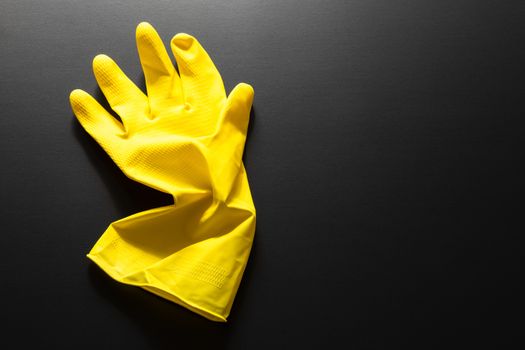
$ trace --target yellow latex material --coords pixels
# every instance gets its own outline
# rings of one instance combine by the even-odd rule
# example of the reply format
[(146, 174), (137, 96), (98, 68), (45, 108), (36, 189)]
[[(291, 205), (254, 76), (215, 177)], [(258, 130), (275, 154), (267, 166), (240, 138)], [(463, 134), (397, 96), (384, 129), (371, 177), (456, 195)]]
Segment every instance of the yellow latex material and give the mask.
[(221, 77), (212, 61), (196, 39), (186, 34), (177, 34), (170, 42), (178, 67), (176, 71), (159, 36), (149, 23), (140, 23), (136, 32), (137, 47), (145, 78), (147, 91), (147, 96), (124, 74), (113, 60), (104, 55), (97, 55), (92, 64), (97, 82), (112, 108), (120, 116), (122, 123), (118, 121), (93, 98), (83, 90), (74, 90), (69, 97), (73, 111), (84, 128), (102, 147), (129, 178), (173, 196), (175, 204), (138, 213), (112, 223), (87, 256), (114, 279), (120, 282), (141, 287), (215, 321), (226, 321), (250, 253), (255, 229), (255, 211), (242, 158), (253, 95), (252, 87), (243, 83), (236, 86), (227, 98)]

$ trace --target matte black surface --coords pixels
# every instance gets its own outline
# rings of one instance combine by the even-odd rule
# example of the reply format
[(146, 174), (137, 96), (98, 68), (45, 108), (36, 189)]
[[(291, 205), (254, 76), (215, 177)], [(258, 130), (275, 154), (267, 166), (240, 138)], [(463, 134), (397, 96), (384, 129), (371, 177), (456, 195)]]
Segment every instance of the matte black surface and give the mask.
[[(522, 291), (517, 288), (523, 280), (523, 140), (525, 109), (525, 3), (521, 1), (215, 1), (1, 1), (0, 6), (0, 70), (1, 240), (2, 340), (22, 348), (30, 343), (38, 347), (106, 349), (185, 348), (275, 349), (280, 348), (389, 348), (410, 344), (424, 348), (495, 343), (501, 346), (516, 342), (523, 331)], [(129, 181), (76, 122), (68, 102), (68, 93), (78, 86), (103, 99), (91, 72), (91, 59), (98, 53), (107, 53), (143, 88), (143, 79), (134, 42), (135, 27), (142, 19), (153, 23), (167, 44), (174, 33), (187, 32), (196, 36), (213, 58), (229, 90), (240, 81), (252, 83), (256, 96), (245, 160), (258, 213), (258, 227), (251, 257), (228, 324), (213, 323), (137, 288), (116, 284), (84, 256), (110, 222), (139, 211), (171, 203), (169, 197)]]

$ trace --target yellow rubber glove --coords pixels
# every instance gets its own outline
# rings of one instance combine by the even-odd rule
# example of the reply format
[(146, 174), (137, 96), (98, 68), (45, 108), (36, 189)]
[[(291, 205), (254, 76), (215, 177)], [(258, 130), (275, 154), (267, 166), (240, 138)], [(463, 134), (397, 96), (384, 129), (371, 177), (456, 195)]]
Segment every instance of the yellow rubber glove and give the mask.
[(97, 55), (93, 62), (94, 73), (100, 87), (112, 108), (121, 117), (122, 123), (113, 118), (95, 99), (82, 90), (74, 90), (69, 97), (73, 111), (84, 128), (103, 148), (128, 177), (163, 192), (173, 195), (175, 204), (142, 212), (112, 223), (87, 256), (117, 281), (141, 287), (215, 321), (225, 321), (229, 313), (249, 256), (255, 229), (255, 211), (242, 159), (254, 89), (243, 83), (236, 86), (226, 99), (222, 78), (208, 55), (195, 38), (185, 34), (177, 34), (170, 42), (178, 67), (176, 71), (159, 36), (149, 23), (140, 23), (136, 32), (137, 46), (146, 82), (147, 96), (126, 77), (113, 60), (104, 55)]

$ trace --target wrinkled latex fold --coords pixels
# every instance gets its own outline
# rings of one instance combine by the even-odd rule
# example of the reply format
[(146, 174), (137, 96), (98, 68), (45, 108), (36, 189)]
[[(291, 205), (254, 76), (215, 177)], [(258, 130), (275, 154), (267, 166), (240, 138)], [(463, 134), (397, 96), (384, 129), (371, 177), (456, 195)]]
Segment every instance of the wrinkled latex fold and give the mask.
[(196, 39), (186, 34), (177, 34), (171, 41), (171, 47), (178, 66), (176, 71), (158, 33), (147, 23), (140, 23), (136, 32), (137, 47), (146, 82), (147, 94), (143, 93), (122, 71), (112, 59), (104, 55), (97, 55), (93, 62), (94, 74), (101, 89), (113, 110), (119, 115), (121, 121), (117, 120), (92, 97), (82, 90), (74, 90), (69, 97), (73, 111), (84, 128), (101, 146), (128, 177), (143, 184), (174, 196), (174, 205), (149, 210), (112, 222), (87, 256), (118, 282), (141, 287), (215, 321), (225, 321), (229, 314), (249, 256), (255, 229), (255, 211), (242, 158), (253, 95), (251, 86), (241, 83), (226, 97), (221, 77), (211, 59)]

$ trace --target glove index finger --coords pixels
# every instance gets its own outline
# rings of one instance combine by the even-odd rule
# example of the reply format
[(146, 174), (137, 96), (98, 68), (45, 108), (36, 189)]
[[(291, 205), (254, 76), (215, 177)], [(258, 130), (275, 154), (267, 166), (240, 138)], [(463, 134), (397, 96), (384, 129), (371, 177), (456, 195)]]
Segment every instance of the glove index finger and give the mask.
[(121, 141), (126, 134), (123, 124), (118, 121), (91, 96), (86, 92), (77, 88), (70, 93), (70, 101), (72, 109), (76, 117), (85, 130), (109, 153), (112, 145)]
[(183, 33), (179, 33), (172, 38), (171, 43), (171, 47), (176, 60), (180, 75), (185, 102), (193, 103), (191, 102), (207, 101), (209, 102), (214, 100), (221, 101), (225, 96), (225, 92), (223, 82), (219, 72), (208, 54), (197, 40), (191, 35)]

